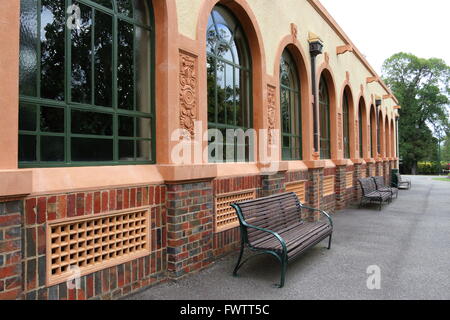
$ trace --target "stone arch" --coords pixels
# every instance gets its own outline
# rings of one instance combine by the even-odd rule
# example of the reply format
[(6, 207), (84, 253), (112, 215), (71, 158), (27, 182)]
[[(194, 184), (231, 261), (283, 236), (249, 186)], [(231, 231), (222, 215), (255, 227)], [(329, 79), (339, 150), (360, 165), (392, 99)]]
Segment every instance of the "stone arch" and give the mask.
[[(263, 46), (262, 35), (255, 16), (246, 1), (242, 0), (229, 1), (225, 0), (216, 0), (212, 1), (203, 1), (197, 21), (197, 30), (196, 34), (198, 46), (202, 48), (199, 52), (199, 71), (199, 88), (207, 88), (206, 69), (206, 33), (209, 16), (213, 8), (217, 5), (222, 5), (232, 12), (241, 25), (247, 39), (252, 62), (251, 66), (252, 70), (252, 90), (251, 94), (252, 102), (253, 128), (258, 129), (267, 127), (267, 113), (266, 108), (270, 99), (271, 91), (265, 84), (265, 77), (266, 71), (264, 47)], [(199, 94), (199, 104), (207, 105), (207, 94), (206, 90), (202, 90)], [(254, 152), (257, 151), (255, 146)]]

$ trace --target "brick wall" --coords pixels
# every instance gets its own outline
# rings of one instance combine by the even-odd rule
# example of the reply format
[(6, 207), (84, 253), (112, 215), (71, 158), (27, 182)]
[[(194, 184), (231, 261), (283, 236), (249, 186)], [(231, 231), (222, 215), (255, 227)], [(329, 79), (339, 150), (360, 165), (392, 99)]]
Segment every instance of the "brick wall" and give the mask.
[[(141, 288), (165, 279), (166, 259), (166, 215), (164, 206), (165, 198), (165, 186), (144, 186), (137, 187), (87, 192), (69, 193), (32, 197), (25, 199), (24, 221), (23, 228), (23, 283), (22, 298), (29, 300), (62, 299), (110, 299), (119, 297)], [(93, 216), (113, 211), (140, 207), (150, 207), (151, 254), (147, 256), (124, 263), (81, 277), (80, 288), (68, 289), (66, 282), (46, 288), (46, 224), (57, 219)]]
[(261, 178), (261, 189), (259, 195), (261, 197), (269, 196), (272, 195), (286, 191), (285, 190), (285, 173), (283, 172), (278, 172), (278, 173), (270, 175), (262, 175)]
[(197, 271), (209, 265), (213, 259), (213, 228), (214, 224), (212, 182), (207, 181), (203, 182), (194, 182), (182, 184), (167, 184), (167, 222), (168, 232), (167, 236), (168, 272), (170, 277), (175, 278), (181, 277), (188, 273)]
[[(321, 205), (321, 199), (323, 192), (323, 168), (317, 169), (309, 169), (309, 179), (308, 187), (309, 201), (308, 205), (314, 208), (319, 208)], [(312, 220), (318, 220), (320, 217), (320, 213), (315, 211), (309, 213), (309, 218)]]
[(22, 250), (21, 237), (22, 211), (22, 202), (17, 200), (0, 202), (0, 300), (10, 300), (18, 298), (21, 292), (22, 282), (22, 277), (21, 254)]
[(345, 166), (337, 166), (336, 168), (335, 185), (335, 192), (336, 196), (335, 201), (335, 208), (336, 210), (340, 210), (346, 207), (347, 203), (347, 183), (346, 179), (347, 167)]

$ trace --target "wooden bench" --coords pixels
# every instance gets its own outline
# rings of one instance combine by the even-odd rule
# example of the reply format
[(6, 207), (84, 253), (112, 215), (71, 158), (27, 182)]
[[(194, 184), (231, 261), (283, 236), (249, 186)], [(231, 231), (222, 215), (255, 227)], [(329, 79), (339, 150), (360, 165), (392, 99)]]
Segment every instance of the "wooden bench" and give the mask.
[[(241, 245), (240, 255), (232, 275), (236, 276), (240, 267), (252, 257), (241, 263), (245, 247), (252, 251), (264, 254), (270, 254), (277, 258), (281, 265), (281, 278), (278, 287), (280, 288), (284, 287), (287, 262), (296, 257), (309, 248), (329, 237), (328, 248), (331, 249), (331, 244), (333, 225), (330, 215), (324, 211), (308, 207), (301, 204), (295, 193), (283, 193), (272, 196), (231, 204), (235, 210), (240, 222)], [(326, 216), (327, 221), (311, 222), (306, 221), (301, 218), (302, 208), (319, 212)]]
[(398, 196), (398, 188), (393, 187), (389, 187), (385, 185), (384, 181), (384, 177), (380, 176), (372, 177), (373, 181), (374, 180), (376, 187), (377, 190), (381, 192), (390, 192), (391, 194), (391, 199), (395, 193), (395, 195), (397, 200)]
[(389, 192), (385, 191), (385, 192), (378, 191), (375, 183), (372, 178), (359, 178), (358, 181), (362, 191), (362, 195), (359, 207), (361, 207), (365, 203), (379, 203), (379, 210), (381, 210), (383, 202), (390, 202), (392, 198), (392, 195), (390, 191)]

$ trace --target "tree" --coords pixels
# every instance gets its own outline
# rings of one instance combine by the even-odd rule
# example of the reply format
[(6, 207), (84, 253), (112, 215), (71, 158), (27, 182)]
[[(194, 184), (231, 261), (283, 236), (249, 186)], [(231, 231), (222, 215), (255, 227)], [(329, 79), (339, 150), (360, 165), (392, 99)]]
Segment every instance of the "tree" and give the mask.
[(437, 160), (438, 150), (438, 137), (441, 141), (449, 132), (449, 105), (450, 87), (449, 83), (450, 77), (450, 68), (443, 60), (435, 58), (423, 59), (407, 53), (397, 53), (385, 61), (383, 65), (383, 79), (391, 89), (402, 107), (400, 110), (399, 131), (400, 157), (403, 161), (403, 170), (415, 174), (418, 161), (429, 160)]

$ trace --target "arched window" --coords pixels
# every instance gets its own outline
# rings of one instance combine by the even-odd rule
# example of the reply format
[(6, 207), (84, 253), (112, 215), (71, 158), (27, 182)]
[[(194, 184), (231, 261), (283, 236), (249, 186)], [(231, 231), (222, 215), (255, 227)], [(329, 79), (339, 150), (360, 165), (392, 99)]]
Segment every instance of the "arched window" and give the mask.
[[(247, 42), (242, 28), (232, 13), (224, 7), (216, 6), (212, 11), (208, 21), (207, 34), (207, 55), (208, 125), (209, 129), (217, 129), (221, 131), (225, 142), (227, 129), (241, 129), (246, 130), (252, 127), (251, 106), (251, 61)], [(240, 140), (234, 137), (234, 142), (217, 146), (220, 148), (224, 147), (223, 160), (232, 161), (248, 161), (249, 155), (248, 139), (246, 139), (243, 146)], [(238, 159), (239, 152), (235, 152), (238, 147), (245, 147), (245, 159)]]
[(371, 158), (375, 158), (375, 148), (374, 133), (375, 117), (375, 107), (372, 105), (370, 109), (370, 113), (369, 130), (370, 139), (369, 140), (370, 144), (369, 148), (371, 156)]
[(349, 125), (350, 121), (349, 120), (349, 115), (350, 117), (349, 110), (349, 102), (348, 95), (345, 91), (344, 93), (343, 110), (343, 133), (344, 153), (344, 158), (349, 160), (350, 156), (350, 144)]
[(358, 111), (359, 131), (359, 154), (360, 158), (364, 158), (363, 149), (363, 110), (364, 104), (363, 100), (360, 100)]
[(301, 139), (301, 127), (300, 84), (297, 72), (297, 67), (288, 49), (285, 49), (282, 55), (280, 63), (280, 98), (281, 116), (282, 138), (282, 156), (283, 160), (301, 160), (302, 156)]
[(325, 78), (322, 76), (320, 80), (319, 89), (319, 105), (320, 127), (320, 155), (321, 159), (331, 159), (330, 140), (330, 100), (328, 88)]
[(377, 150), (379, 155), (382, 156), (382, 148), (381, 131), (381, 126), (383, 125), (382, 120), (382, 114), (380, 111), (378, 116), (377, 131)]
[[(120, 0), (73, 1), (70, 7), (65, 6), (70, 1), (52, 0), (30, 1), (22, 0), (21, 5), (20, 48), (20, 103), (19, 126), (19, 162), (21, 167), (146, 163), (153, 163), (155, 158), (154, 152), (153, 59), (153, 15), (150, 1)], [(71, 12), (66, 20), (66, 11)]]

